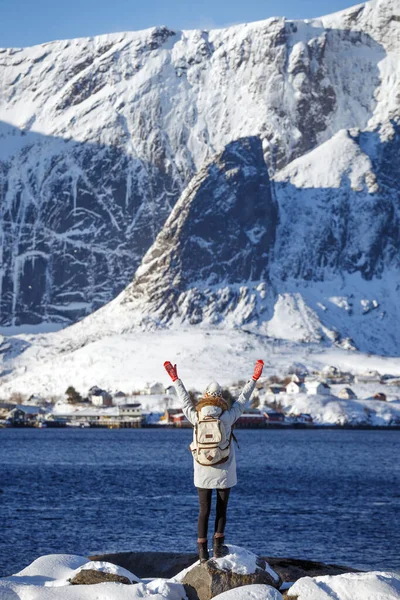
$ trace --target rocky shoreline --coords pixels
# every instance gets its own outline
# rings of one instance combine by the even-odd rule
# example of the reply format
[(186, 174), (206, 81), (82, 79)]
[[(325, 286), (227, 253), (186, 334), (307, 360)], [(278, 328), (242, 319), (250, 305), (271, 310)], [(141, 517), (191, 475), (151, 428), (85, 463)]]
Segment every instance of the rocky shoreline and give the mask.
[[(191, 566), (199, 557), (194, 553), (160, 552), (122, 552), (118, 553), (91, 555), (89, 559), (95, 561), (105, 561), (124, 568), (135, 573), (140, 578), (171, 578), (181, 571)], [(351, 567), (314, 561), (289, 558), (267, 557), (261, 556), (280, 576), (283, 582), (293, 582), (305, 576), (314, 577), (324, 575), (337, 575), (352, 572), (363, 572)]]
[(379, 571), (365, 572), (346, 566), (298, 559), (258, 556), (245, 548), (227, 544), (224, 556), (199, 563), (195, 554), (187, 553), (152, 552), (128, 552), (92, 555), (88, 557), (70, 554), (55, 554), (42, 556), (16, 574), (0, 579), (0, 598), (18, 600), (138, 600), (151, 596), (148, 600), (361, 600), (400, 600), (400, 573)]

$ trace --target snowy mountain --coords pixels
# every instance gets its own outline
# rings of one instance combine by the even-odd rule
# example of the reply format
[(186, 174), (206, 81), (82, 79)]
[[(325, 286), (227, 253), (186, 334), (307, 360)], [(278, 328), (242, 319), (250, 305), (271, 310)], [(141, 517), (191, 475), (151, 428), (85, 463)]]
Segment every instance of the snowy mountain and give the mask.
[[(334, 247), (339, 235), (342, 242), (347, 204), (367, 207), (373, 195), (386, 193), (381, 211), (382, 233), (385, 222), (391, 222), (394, 200), (385, 183), (397, 194), (389, 160), (397, 142), (377, 140), (399, 114), (399, 8), (396, 0), (374, 0), (334, 15), (307, 21), (290, 21), (279, 18), (212, 31), (172, 31), (164, 26), (148, 30), (45, 44), (25, 49), (0, 50), (0, 139), (1, 253), (0, 316), (2, 325), (56, 321), (67, 324), (109, 302), (129, 283), (141, 261), (163, 227), (179, 197), (190, 192), (191, 181), (231, 143), (246, 137), (259, 137), (269, 173), (276, 182), (276, 204), (286, 212), (279, 213), (275, 239), (268, 238), (270, 278), (275, 273), (283, 282), (294, 276), (298, 283), (316, 279), (325, 281), (334, 265), (334, 271), (357, 269), (364, 280), (380, 276), (395, 265), (396, 217), (388, 241), (361, 255), (364, 240), (354, 240), (354, 250)], [(339, 221), (324, 244), (303, 250), (311, 232), (303, 230), (303, 245), (292, 239), (297, 224), (291, 224), (288, 236), (283, 226), (287, 215), (300, 212), (309, 188), (323, 188), (320, 201), (337, 205)], [(341, 157), (341, 139), (347, 149), (354, 145), (354, 181), (360, 168), (365, 170), (368, 193), (350, 184), (346, 199), (339, 200), (336, 185), (346, 179), (346, 161), (334, 166), (328, 177), (316, 154), (324, 143), (332, 143)], [(294, 170), (304, 166), (295, 160), (312, 160), (308, 167), (308, 175), (296, 176)], [(315, 228), (310, 239), (320, 238), (321, 222), (310, 218)], [(359, 136), (343, 132), (349, 128), (367, 132)], [(377, 192), (374, 177), (382, 183)]]
[(2, 245), (1, 311), (3, 324), (69, 322), (87, 313), (93, 313), (62, 331), (45, 335), (20, 335), (1, 339), (2, 391), (7, 394), (14, 390), (59, 393), (71, 382), (83, 391), (92, 385), (133, 387), (162, 376), (162, 361), (184, 356), (193, 385), (206, 385), (211, 372), (223, 383), (247, 377), (248, 365), (263, 355), (268, 373), (284, 372), (295, 359), (319, 369), (325, 362), (358, 371), (368, 367), (400, 374), (398, 360), (366, 356), (372, 354), (399, 356), (400, 336), (398, 299), (400, 230), (399, 200), (400, 112), (400, 13), (396, 0), (376, 0), (336, 14), (306, 22), (277, 19), (215, 31), (173, 32), (164, 28), (1, 51), (0, 144), (1, 241)]

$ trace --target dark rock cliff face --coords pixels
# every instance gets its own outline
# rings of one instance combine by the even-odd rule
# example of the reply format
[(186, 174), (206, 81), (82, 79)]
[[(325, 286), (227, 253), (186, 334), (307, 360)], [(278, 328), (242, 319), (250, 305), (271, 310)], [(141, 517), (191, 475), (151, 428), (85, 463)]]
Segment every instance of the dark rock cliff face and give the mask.
[[(2, 197), (0, 223), (0, 245), (2, 249), (2, 270), (0, 304), (0, 323), (39, 323), (43, 320), (58, 320), (67, 323), (96, 309), (116, 296), (133, 276), (145, 249), (149, 248), (169, 213), (179, 189), (172, 173), (163, 163), (148, 165), (126, 154), (122, 148), (51, 139), (35, 134), (27, 134), (32, 139), (16, 160), (0, 164), (0, 193)], [(22, 134), (16, 129), (13, 135), (19, 138)]]
[(269, 175), (263, 156), (261, 141), (257, 138), (246, 138), (232, 143), (209, 165), (201, 170), (195, 177), (175, 207), (155, 243), (145, 257), (131, 285), (126, 290), (124, 303), (146, 299), (148, 310), (157, 315), (160, 324), (180, 315), (191, 323), (197, 323), (205, 318), (205, 310), (210, 316), (210, 305), (216, 323), (230, 305), (237, 303), (241, 293), (240, 286), (247, 281), (268, 281), (268, 274), (271, 248), (274, 244), (278, 215), (277, 205), (272, 196)]

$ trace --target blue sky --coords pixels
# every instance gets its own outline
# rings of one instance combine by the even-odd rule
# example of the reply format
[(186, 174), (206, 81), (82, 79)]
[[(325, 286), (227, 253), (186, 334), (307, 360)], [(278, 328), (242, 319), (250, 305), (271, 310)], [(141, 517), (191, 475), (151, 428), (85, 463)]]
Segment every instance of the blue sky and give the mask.
[(0, 47), (27, 46), (52, 40), (94, 35), (111, 32), (142, 29), (156, 25), (166, 25), (173, 28), (185, 29), (194, 28), (213, 28), (227, 25), (264, 19), (273, 16), (285, 16), (289, 18), (308, 18), (340, 10), (360, 2), (349, 0), (203, 0), (199, 2), (192, 0), (0, 0)]

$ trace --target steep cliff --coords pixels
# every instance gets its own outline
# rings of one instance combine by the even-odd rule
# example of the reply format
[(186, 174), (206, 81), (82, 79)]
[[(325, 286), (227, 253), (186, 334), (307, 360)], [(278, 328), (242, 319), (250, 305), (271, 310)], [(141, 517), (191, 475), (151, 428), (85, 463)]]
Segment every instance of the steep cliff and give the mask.
[[(172, 31), (165, 26), (137, 32), (50, 43), (26, 49), (0, 50), (0, 199), (1, 203), (0, 236), (1, 260), (0, 297), (0, 320), (2, 324), (36, 323), (52, 321), (68, 323), (91, 312), (117, 295), (127, 284), (194, 175), (231, 142), (249, 136), (259, 136), (271, 177), (345, 128), (374, 129), (399, 115), (399, 9), (396, 0), (375, 0), (334, 15), (307, 21), (290, 21), (279, 18), (212, 31)], [(335, 250), (330, 257), (323, 248), (319, 264), (337, 262)], [(293, 211), (299, 208), (293, 196)]]

